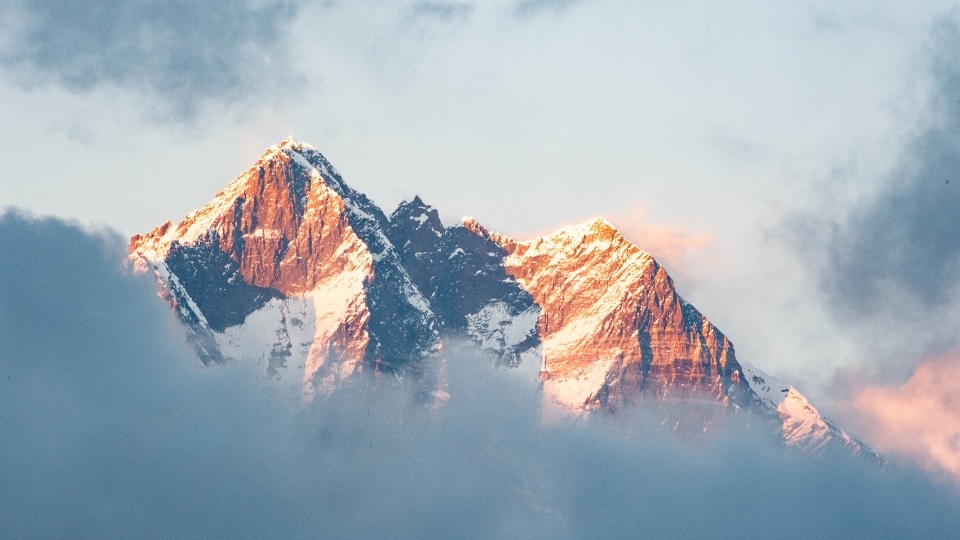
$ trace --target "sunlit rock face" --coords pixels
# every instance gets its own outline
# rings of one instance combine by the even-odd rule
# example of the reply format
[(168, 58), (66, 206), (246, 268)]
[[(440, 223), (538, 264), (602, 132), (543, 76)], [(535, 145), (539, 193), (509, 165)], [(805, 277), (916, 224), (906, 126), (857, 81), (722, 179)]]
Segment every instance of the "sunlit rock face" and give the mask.
[(747, 386), (739, 376), (739, 368), (730, 341), (676, 293), (672, 280), (652, 256), (630, 243), (607, 221), (600, 218), (526, 242), (502, 241), (509, 255), (505, 261), (506, 270), (531, 294), (541, 310), (538, 327), (541, 340), (545, 390), (564, 405), (611, 408), (648, 399), (665, 400), (714, 400), (722, 403), (732, 397), (739, 400), (748, 394)]
[(523, 370), (539, 380), (545, 409), (558, 409), (574, 415), (616, 411), (630, 404), (656, 408), (672, 423), (704, 431), (732, 410), (739, 420), (777, 434), (786, 445), (815, 453), (830, 448), (876, 456), (824, 418), (791, 386), (780, 396), (778, 382), (738, 363), (731, 341), (676, 292), (672, 279), (653, 257), (624, 238), (602, 217), (524, 242), (494, 233), (470, 218), (446, 227), (435, 210), (417, 197), (400, 205), (388, 218), (370, 199), (350, 188), (318, 150), (290, 138), (268, 149), (255, 165), (235, 179), (210, 202), (175, 225), (169, 222), (130, 240), (130, 258), (138, 268), (156, 272), (162, 293), (184, 322), (203, 362), (243, 361), (260, 365), (273, 380), (292, 386), (303, 399), (336, 388), (363, 370), (419, 380), (426, 401), (441, 402), (447, 398), (442, 365), (459, 359), (443, 357), (441, 335), (469, 341), (501, 366)]
[(322, 155), (310, 146), (289, 139), (269, 149), (253, 167), (234, 180), (205, 207), (188, 215), (177, 227), (166, 224), (131, 240), (131, 256), (142, 265), (150, 265), (159, 275), (170, 300), (191, 327), (203, 360), (247, 359), (265, 363), (272, 376), (298, 382), (307, 396), (318, 386), (329, 386), (363, 368), (418, 371), (418, 361), (439, 348), (438, 325), (429, 307), (407, 275), (384, 232), (388, 219), (364, 196), (349, 188)]

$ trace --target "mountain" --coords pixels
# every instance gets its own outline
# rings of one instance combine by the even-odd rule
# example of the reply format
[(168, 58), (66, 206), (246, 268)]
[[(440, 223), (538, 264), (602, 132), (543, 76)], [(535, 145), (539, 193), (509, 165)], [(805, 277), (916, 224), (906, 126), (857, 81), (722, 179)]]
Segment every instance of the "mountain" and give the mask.
[(445, 227), (436, 210), (417, 197), (398, 206), (388, 218), (370, 199), (347, 186), (335, 168), (313, 147), (290, 138), (269, 148), (258, 161), (200, 209), (189, 214), (175, 227), (170, 221), (130, 241), (130, 256), (139, 269), (156, 272), (164, 296), (189, 329), (190, 338), (204, 364), (239, 361), (259, 363), (275, 381), (293, 386), (307, 401), (318, 391), (329, 392), (360, 372), (389, 373), (417, 381), (425, 399), (444, 400), (442, 338), (464, 338), (506, 368), (525, 366), (539, 372), (544, 404), (571, 414), (588, 414), (636, 405), (660, 409), (669, 421), (701, 431), (716, 422), (722, 411), (733, 411), (777, 431), (784, 444), (809, 452), (841, 451), (879, 460), (874, 453), (821, 416), (797, 390), (737, 360), (732, 342), (678, 294), (667, 271), (602, 217), (524, 242), (493, 233), (471, 218)]
[(312, 148), (289, 139), (267, 150), (254, 166), (223, 189), (208, 205), (190, 214), (175, 228), (170, 222), (131, 239), (130, 250), (140, 265), (152, 268), (161, 279), (169, 301), (191, 329), (191, 336), (205, 364), (236, 358), (264, 362), (269, 375), (298, 386), (308, 396), (318, 387), (329, 387), (363, 367), (419, 374), (423, 357), (438, 353), (440, 342), (438, 321), (404, 268), (385, 233), (389, 222), (381, 210), (364, 196), (348, 187), (325, 158)]

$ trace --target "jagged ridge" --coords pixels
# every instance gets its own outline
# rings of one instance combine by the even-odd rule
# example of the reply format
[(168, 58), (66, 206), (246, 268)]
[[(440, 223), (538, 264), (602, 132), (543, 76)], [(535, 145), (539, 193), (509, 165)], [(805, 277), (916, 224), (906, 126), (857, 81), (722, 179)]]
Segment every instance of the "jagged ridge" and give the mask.
[(470, 218), (446, 228), (436, 211), (417, 197), (400, 205), (389, 218), (364, 195), (351, 189), (317, 149), (289, 138), (267, 150), (254, 167), (239, 176), (202, 209), (191, 213), (175, 227), (169, 222), (131, 241), (131, 256), (142, 268), (151, 267), (160, 278), (165, 296), (188, 325), (201, 358), (208, 362), (236, 359), (263, 362), (271, 377), (296, 383), (305, 397), (317, 389), (330, 389), (363, 369), (385, 370), (424, 381), (427, 388), (440, 388), (426, 359), (438, 356), (440, 331), (464, 335), (506, 365), (538, 364), (545, 398), (572, 411), (613, 410), (628, 404), (707, 403), (705, 425), (719, 408), (753, 411), (777, 423), (787, 444), (813, 452), (839, 444), (860, 453), (868, 450), (824, 419), (793, 389), (798, 408), (772, 401), (763, 390), (767, 378), (738, 364), (732, 343), (699, 312), (677, 294), (672, 279), (653, 257), (626, 240), (612, 224), (600, 218), (528, 241), (517, 241), (491, 232)]
[[(340, 378), (362, 368), (417, 371), (420, 358), (437, 350), (440, 332), (433, 313), (408, 276), (383, 231), (388, 219), (364, 196), (347, 187), (337, 172), (318, 151), (291, 138), (267, 150), (254, 167), (239, 176), (205, 207), (188, 215), (176, 228), (168, 223), (130, 241), (133, 257), (157, 270), (181, 316), (190, 323), (198, 344), (202, 342), (206, 361), (219, 361), (226, 357), (253, 356), (253, 360), (266, 361), (273, 374), (278, 374), (297, 348), (306, 369), (301, 381), (308, 394), (319, 379)], [(254, 335), (266, 339), (258, 348)]]

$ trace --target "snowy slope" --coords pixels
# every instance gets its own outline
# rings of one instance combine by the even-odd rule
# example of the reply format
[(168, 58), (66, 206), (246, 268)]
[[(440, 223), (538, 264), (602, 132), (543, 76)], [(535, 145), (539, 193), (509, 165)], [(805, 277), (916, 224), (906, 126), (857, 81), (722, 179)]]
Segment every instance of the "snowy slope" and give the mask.
[(729, 376), (739, 368), (728, 340), (676, 293), (671, 279), (650, 255), (629, 242), (605, 219), (597, 218), (581, 224), (562, 228), (554, 233), (525, 242), (501, 239), (510, 254), (506, 261), (507, 270), (533, 297), (542, 310), (539, 324), (545, 375), (544, 391), (557, 402), (568, 407), (612, 408), (649, 399), (711, 399), (720, 402), (741, 397), (742, 385)]
[(742, 367), (745, 380), (760, 399), (763, 408), (770, 413), (778, 416), (782, 423), (782, 436), (786, 445), (811, 453), (817, 453), (826, 449), (831, 445), (839, 445), (855, 454), (864, 454), (879, 459), (871, 450), (821, 415), (817, 409), (792, 385), (767, 374), (749, 363), (743, 363)]
[(627, 241), (608, 220), (598, 218), (527, 241), (516, 241), (486, 229), (470, 217), (447, 228), (436, 210), (417, 197), (401, 204), (389, 217), (364, 195), (350, 188), (317, 148), (290, 138), (269, 148), (256, 163), (217, 194), (212, 201), (174, 225), (170, 222), (131, 239), (131, 257), (138, 269), (156, 273), (163, 295), (187, 326), (203, 363), (239, 361), (257, 364), (275, 382), (306, 398), (334, 389), (364, 370), (391, 372), (421, 381), (426, 399), (441, 405), (449, 396), (442, 379), (443, 357), (440, 332), (466, 338), (501, 366), (518, 367), (540, 380), (545, 409), (580, 414), (611, 412), (628, 405), (654, 406), (688, 404), (696, 413), (683, 419), (708, 428), (720, 410), (749, 411), (777, 424), (784, 444), (810, 453), (836, 449), (877, 458), (875, 454), (827, 420), (796, 389), (738, 361), (731, 341), (676, 292), (672, 279), (650, 254)]

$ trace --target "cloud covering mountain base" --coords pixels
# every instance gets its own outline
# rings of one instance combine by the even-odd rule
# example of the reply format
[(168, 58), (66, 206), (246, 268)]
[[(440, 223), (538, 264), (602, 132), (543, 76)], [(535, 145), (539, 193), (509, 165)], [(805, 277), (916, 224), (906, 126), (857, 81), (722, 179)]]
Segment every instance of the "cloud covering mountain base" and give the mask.
[(908, 456), (930, 470), (948, 473), (960, 484), (960, 390), (957, 385), (960, 380), (960, 350), (923, 360), (912, 375), (904, 384), (895, 387), (879, 386), (867, 386), (859, 390), (853, 403), (859, 413), (859, 427), (873, 439), (881, 451)]
[(749, 433), (720, 433), (692, 442), (665, 435), (655, 420), (638, 411), (636, 419), (550, 425), (541, 424), (536, 383), (510, 370), (496, 370), (468, 352), (447, 361), (450, 401), (438, 410), (416, 403), (406, 384), (387, 378), (358, 382), (302, 408), (279, 399), (265, 380), (241, 365), (201, 369), (150, 278), (130, 274), (123, 268), (124, 243), (111, 232), (89, 232), (71, 224), (9, 212), (0, 217), (0, 467), (0, 527), (6, 537), (232, 537), (341, 537), (576, 538), (591, 536), (672, 537), (960, 537), (958, 493), (910, 471), (882, 471), (852, 463), (807, 459), (767, 445)]

